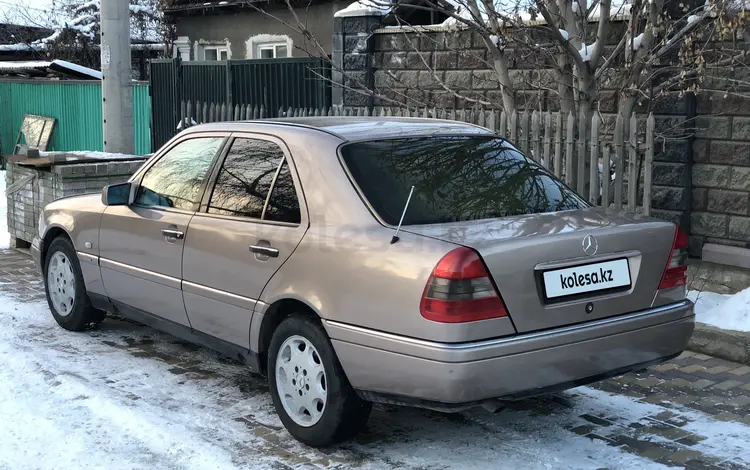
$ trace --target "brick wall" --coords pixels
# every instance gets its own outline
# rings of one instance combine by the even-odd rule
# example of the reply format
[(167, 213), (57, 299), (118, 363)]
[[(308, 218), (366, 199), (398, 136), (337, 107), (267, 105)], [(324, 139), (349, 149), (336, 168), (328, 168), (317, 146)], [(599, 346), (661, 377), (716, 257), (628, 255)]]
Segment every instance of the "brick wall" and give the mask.
[[(750, 101), (731, 95), (682, 95), (675, 93), (657, 98), (651, 105), (644, 101), (636, 110), (645, 119), (645, 112), (652, 111), (655, 115), (657, 136), (668, 137), (656, 141), (653, 172), (652, 214), (690, 229), (692, 254), (699, 255), (702, 244), (707, 241), (750, 247), (750, 216), (748, 199), (750, 192)], [(427, 66), (431, 69), (443, 83), (465, 97), (492, 102), (483, 108), (502, 108), (502, 99), (494, 74), (487, 66), (487, 49), (481, 37), (475, 33), (430, 27), (416, 31), (405, 28), (378, 28), (377, 18), (341, 18), (334, 29), (334, 58), (349, 75), (366, 83), (370, 79), (378, 92), (398, 102), (415, 106), (419, 103), (440, 108), (470, 108), (477, 104), (446, 91)], [(509, 74), (518, 91), (516, 97), (517, 107), (555, 111), (560, 109), (556, 93), (539, 88), (555, 87), (553, 74), (544, 69), (543, 60), (532, 52), (509, 50), (507, 54), (511, 68)], [(596, 106), (604, 118), (604, 132), (613, 132), (619, 97), (611, 82), (604, 78)], [(394, 106), (383, 100), (373, 100), (352, 90), (334, 92), (334, 103), (348, 107)], [(624, 22), (615, 23), (607, 48), (611, 50), (623, 34)], [(722, 86), (718, 81), (727, 71), (713, 71), (704, 86)], [(731, 78), (750, 78), (737, 76), (745, 72), (730, 70)], [(354, 80), (339, 79), (349, 86), (356, 86)]]
[(8, 186), (27, 177), (34, 177), (16, 192), (7, 196), (8, 208), (8, 230), (11, 236), (26, 242), (31, 242), (38, 232), (38, 219), (43, 207), (57, 199), (74, 195), (100, 192), (104, 186), (127, 181), (134, 172), (142, 165), (144, 160), (96, 163), (85, 163), (60, 165), (44, 169), (26, 167), (13, 163), (8, 163), (6, 177)]

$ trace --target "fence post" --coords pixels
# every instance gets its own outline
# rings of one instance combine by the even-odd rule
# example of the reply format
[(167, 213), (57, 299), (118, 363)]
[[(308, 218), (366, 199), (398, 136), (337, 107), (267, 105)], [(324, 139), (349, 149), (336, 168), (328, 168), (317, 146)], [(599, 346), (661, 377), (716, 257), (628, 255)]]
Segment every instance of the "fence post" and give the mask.
[(226, 90), (226, 103), (231, 111), (231, 104), (234, 102), (233, 97), (233, 85), (234, 79), (232, 75), (232, 71), (231, 60), (226, 60), (226, 78), (225, 82)]
[(615, 165), (615, 182), (614, 197), (615, 209), (618, 211), (622, 209), (622, 198), (624, 174), (624, 120), (622, 116), (618, 114), (615, 129), (615, 156), (616, 160)]
[(608, 209), (610, 201), (609, 199), (610, 181), (610, 169), (611, 165), (610, 152), (610, 145), (605, 143), (603, 150), (603, 164), (602, 179), (603, 177), (602, 186), (602, 206)]
[(634, 111), (630, 118), (629, 161), (628, 201), (629, 211), (630, 209), (634, 214), (636, 211), (637, 197), (637, 182), (638, 178), (637, 171), (637, 119)]
[(554, 164), (553, 168), (555, 176), (559, 178), (562, 176), (562, 134), (563, 130), (562, 117), (562, 112), (557, 112), (555, 116), (555, 137)]
[(652, 112), (650, 113), (646, 122), (646, 150), (644, 166), (644, 184), (643, 207), (644, 215), (649, 216), (651, 209), (652, 177), (653, 169), (654, 147), (655, 119)]
[(600, 188), (599, 183), (598, 161), (599, 157), (599, 117), (597, 113), (594, 113), (592, 117), (591, 130), (591, 137), (590, 146), (591, 150), (589, 179), (590, 183), (589, 200), (594, 205), (598, 204), (599, 192)]
[(573, 162), (574, 144), (574, 135), (575, 119), (571, 110), (568, 115), (567, 121), (566, 138), (566, 143), (565, 182), (571, 187), (573, 179), (572, 179), (574, 168)]

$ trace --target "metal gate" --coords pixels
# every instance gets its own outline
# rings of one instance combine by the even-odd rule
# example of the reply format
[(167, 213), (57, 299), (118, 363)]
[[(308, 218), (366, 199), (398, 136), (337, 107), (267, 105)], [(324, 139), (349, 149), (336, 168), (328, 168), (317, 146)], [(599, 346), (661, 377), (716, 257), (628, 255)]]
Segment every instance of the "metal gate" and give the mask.
[(226, 103), (229, 109), (236, 105), (263, 107), (267, 112), (266, 117), (275, 117), (280, 108), (322, 108), (331, 106), (331, 69), (329, 60), (325, 58), (290, 58), (280, 59), (213, 61), (192, 61), (184, 62), (178, 59), (156, 60), (151, 61), (151, 94), (153, 118), (153, 145), (156, 150), (178, 132), (181, 102)]

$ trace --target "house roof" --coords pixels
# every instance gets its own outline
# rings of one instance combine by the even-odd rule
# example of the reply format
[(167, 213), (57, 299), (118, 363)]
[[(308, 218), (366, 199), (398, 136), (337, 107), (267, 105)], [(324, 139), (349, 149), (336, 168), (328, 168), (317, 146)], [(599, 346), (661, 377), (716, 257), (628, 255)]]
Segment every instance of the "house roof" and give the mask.
[(54, 60), (52, 61), (0, 61), (0, 75), (20, 75), (34, 77), (46, 77), (52, 74), (57, 74), (76, 79), (94, 80), (101, 79), (102, 75), (100, 71), (95, 70), (62, 60)]

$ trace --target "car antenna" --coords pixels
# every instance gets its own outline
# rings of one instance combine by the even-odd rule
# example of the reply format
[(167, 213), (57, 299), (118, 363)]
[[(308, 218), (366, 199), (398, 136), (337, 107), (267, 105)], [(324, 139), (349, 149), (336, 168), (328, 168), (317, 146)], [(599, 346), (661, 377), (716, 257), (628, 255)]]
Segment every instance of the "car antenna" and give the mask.
[(398, 235), (405, 216), (407, 210), (415, 187), (412, 185), (405, 205), (398, 225), (396, 231), (391, 240), (389, 244), (395, 244), (400, 239)]

